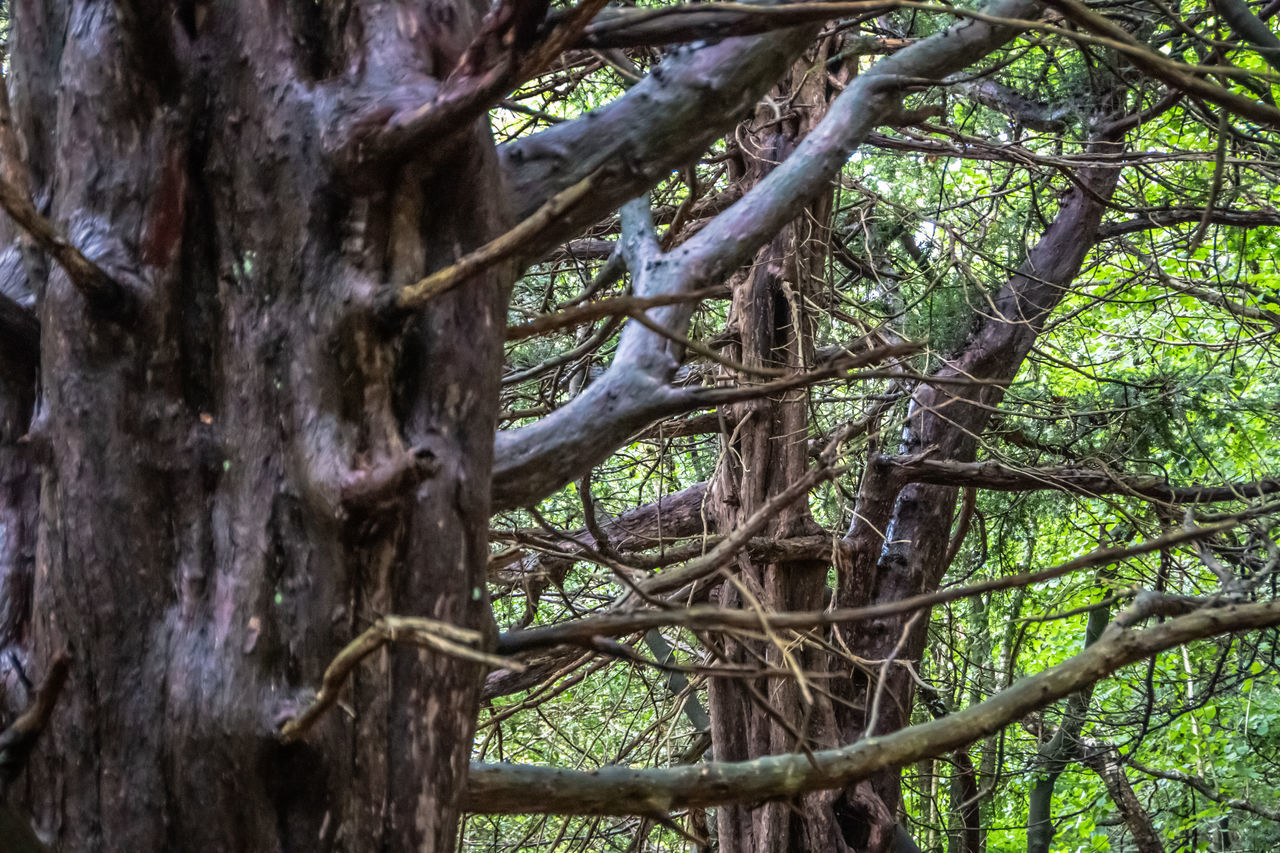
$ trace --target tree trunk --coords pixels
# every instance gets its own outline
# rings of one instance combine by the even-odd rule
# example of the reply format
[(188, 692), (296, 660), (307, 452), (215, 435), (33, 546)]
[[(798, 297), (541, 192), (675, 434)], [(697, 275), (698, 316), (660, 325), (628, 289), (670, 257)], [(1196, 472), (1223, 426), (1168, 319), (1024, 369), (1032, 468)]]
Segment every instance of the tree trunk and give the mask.
[[(1048, 853), (1055, 831), (1052, 814), (1052, 802), (1057, 780), (1066, 769), (1081, 756), (1081, 736), (1092, 695), (1092, 686), (1073, 695), (1067, 702), (1063, 721), (1050, 739), (1040, 748), (1034, 764), (1034, 783), (1029, 794), (1027, 832), (1027, 848), (1030, 853)], [(1111, 607), (1105, 602), (1091, 608), (1087, 622), (1083, 646), (1087, 648), (1099, 639), (1110, 621)]]
[[(804, 217), (783, 229), (755, 258), (750, 268), (734, 280), (730, 323), (738, 338), (725, 354), (748, 367), (798, 371), (813, 363), (812, 323), (803, 303), (820, 285), (831, 205), (829, 195), (809, 206)], [(733, 424), (711, 492), (710, 512), (718, 529), (731, 530), (805, 473), (809, 462), (807, 394), (802, 390), (733, 406), (728, 421)], [(793, 679), (764, 678), (752, 680), (712, 679), (708, 687), (715, 760), (730, 761), (827, 746), (840, 742), (826, 697), (805, 690)], [(847, 850), (828, 805), (831, 797), (824, 794), (754, 807), (728, 806), (718, 809), (718, 842), (723, 853), (793, 849)], [(774, 112), (762, 107), (742, 144), (742, 182), (753, 186), (791, 153), (799, 139), (820, 119), (828, 102), (825, 75), (805, 72), (825, 66), (825, 55), (798, 63), (772, 97), (792, 105), (793, 116), (779, 123)], [(740, 556), (735, 584), (726, 584), (718, 594), (725, 607), (762, 607), (769, 611), (821, 609), (825, 604), (827, 563), (819, 560), (756, 561)], [(725, 660), (740, 665), (798, 669), (808, 674), (828, 668), (827, 656), (806, 643), (786, 653), (775, 644), (728, 640), (721, 651)], [(805, 504), (799, 501), (773, 519), (764, 533), (779, 538), (817, 532)]]
[(454, 68), (486, 8), (482, 3), (357, 3), (330, 20), (318, 4), (198, 4), (184, 32), (169, 28), (167, 4), (22, 1), (15, 6), (13, 40), (43, 47), (14, 54), (12, 73), (16, 122), (27, 149), (36, 194), (78, 247), (129, 288), (120, 299), (88, 301), (60, 268), (29, 286), (40, 297), (40, 398), (29, 444), (42, 459), (38, 544), (27, 508), (33, 497), (21, 444), (24, 401), (5, 390), (1, 464), (4, 585), (25, 583), (24, 555), (36, 553), (33, 615), (4, 613), (5, 636), (31, 632), (29, 669), (36, 673), (64, 646), (74, 655), (73, 676), (28, 776), (29, 803), (39, 826), (66, 850), (452, 850), (481, 682), (476, 664), (404, 647), (384, 651), (358, 674), (348, 700), (354, 715), (330, 714), (304, 744), (280, 745), (277, 726), (304, 702), (335, 652), (382, 614), (425, 615), (490, 634), (484, 588), (489, 488), (509, 268), (497, 268), (434, 300), (416, 319), (385, 322), (366, 309), (374, 287), (410, 283), (491, 238), (507, 225), (505, 195), (487, 126), (469, 121), (424, 162), (344, 164), (333, 140), (369, 129), (366, 93), (399, 93), (405, 107), (424, 101), (435, 76)]

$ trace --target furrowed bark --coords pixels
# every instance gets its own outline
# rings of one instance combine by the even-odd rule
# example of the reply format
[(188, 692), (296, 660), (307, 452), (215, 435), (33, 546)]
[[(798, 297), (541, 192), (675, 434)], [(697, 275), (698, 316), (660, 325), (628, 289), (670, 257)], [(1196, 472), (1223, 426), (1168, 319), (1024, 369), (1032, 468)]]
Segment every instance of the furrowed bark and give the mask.
[(32, 311), (0, 292), (0, 372), (19, 386), (33, 384), (39, 359), (39, 323)]
[(1130, 832), (1139, 853), (1164, 853), (1164, 845), (1147, 809), (1142, 805), (1126, 775), (1120, 754), (1113, 745), (1090, 740), (1084, 743), (1085, 753), (1080, 761), (1098, 775)]
[[(484, 595), (492, 451), (509, 269), (488, 269), (393, 330), (350, 308), (374, 289), (405, 285), (451, 263), (511, 226), (495, 150), (483, 123), (467, 127), (435, 178), (406, 167), (357, 187), (335, 179), (320, 139), (333, 103), (300, 81), (294, 10), (249, 1), (211, 5), (182, 62), (181, 98), (169, 102), (144, 85), (110, 5), (24, 2), (15, 7), (13, 42), (41, 46), (14, 55), (15, 121), (30, 153), (36, 199), (48, 195), (48, 217), (80, 246), (105, 245), (147, 284), (148, 335), (128, 335), (90, 310), (61, 269), (32, 284), (41, 318), (41, 409), (28, 444), (14, 444), (27, 427), (3, 406), (0, 584), (33, 615), (10, 620), (26, 658), (39, 662), (69, 644), (78, 657), (53, 725), (32, 755), (22, 800), (63, 850), (209, 850), (452, 849), (483, 673), (478, 663), (414, 648), (383, 649), (343, 695), (357, 716), (326, 715), (300, 744), (280, 744), (276, 726), (299, 711), (335, 653), (383, 613), (428, 617), (490, 635), (493, 628)], [(355, 64), (399, 60), (404, 73), (428, 74), (425, 47), (446, 60), (484, 8), (461, 5), (438, 21), (383, 15), (406, 6), (353, 2), (346, 24), (360, 37), (331, 39), (356, 51), (375, 43), (378, 55), (345, 57)], [(30, 493), (11, 484), (28, 446), (45, 453), (38, 544), (26, 516)], [(39, 547), (33, 593), (13, 596), (29, 557)], [(435, 455), (434, 475), (422, 467), (421, 447)]]
[[(727, 324), (738, 332), (725, 354), (748, 369), (767, 369), (798, 373), (814, 362), (813, 318), (805, 306), (822, 287), (820, 278), (829, 237), (832, 203), (829, 189), (805, 208), (800, 219), (784, 227), (754, 255), (748, 273), (733, 280), (734, 295)], [(792, 391), (741, 403), (728, 408), (735, 427), (722, 443), (722, 455), (708, 508), (722, 530), (740, 529), (809, 475), (808, 395)], [(771, 684), (763, 679), (710, 679), (708, 686), (712, 749), (717, 761), (741, 761), (800, 747), (828, 745), (830, 709), (823, 702), (814, 707), (794, 680)], [(825, 67), (833, 46), (827, 41), (793, 65), (790, 75), (770, 94), (774, 101), (796, 104), (792, 120), (777, 123), (771, 110), (762, 106), (738, 134), (745, 140), (743, 183), (753, 188), (791, 154), (799, 142), (821, 120), (828, 104), (826, 79), (806, 72), (813, 67)], [(717, 810), (718, 846), (725, 853), (781, 849), (839, 849), (839, 831), (823, 801), (800, 800), (748, 809), (726, 806)], [(811, 559), (754, 560), (746, 550), (729, 563), (738, 584), (724, 584), (712, 595), (722, 608), (777, 611), (821, 609), (826, 591), (827, 561)], [(775, 644), (726, 635), (714, 653), (721, 662), (747, 668), (761, 661), (772, 667), (795, 666), (806, 673), (822, 673), (828, 663), (821, 651), (800, 648), (786, 656)], [(774, 540), (817, 531), (806, 501), (796, 500), (768, 513), (760, 534)], [(725, 369), (728, 375), (741, 381), (750, 377)], [(767, 696), (769, 713), (757, 706)]]

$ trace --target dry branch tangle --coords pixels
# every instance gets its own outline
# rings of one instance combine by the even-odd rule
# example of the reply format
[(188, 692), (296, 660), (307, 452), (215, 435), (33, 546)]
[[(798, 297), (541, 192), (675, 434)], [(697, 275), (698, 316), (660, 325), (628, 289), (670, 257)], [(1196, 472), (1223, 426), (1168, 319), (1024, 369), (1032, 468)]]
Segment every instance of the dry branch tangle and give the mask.
[(784, 754), (733, 764), (707, 764), (661, 769), (604, 768), (589, 772), (520, 765), (479, 765), (471, 769), (467, 791), (467, 808), (489, 813), (645, 814), (695, 807), (786, 798), (808, 791), (849, 786), (882, 770), (902, 767), (918, 759), (946, 754), (994, 732), (1020, 718), (1157, 652), (1207, 637), (1280, 625), (1280, 601), (1202, 610), (1144, 630), (1111, 627), (1097, 643), (1057, 666), (1025, 679), (984, 702), (948, 716), (840, 748), (806, 755)]

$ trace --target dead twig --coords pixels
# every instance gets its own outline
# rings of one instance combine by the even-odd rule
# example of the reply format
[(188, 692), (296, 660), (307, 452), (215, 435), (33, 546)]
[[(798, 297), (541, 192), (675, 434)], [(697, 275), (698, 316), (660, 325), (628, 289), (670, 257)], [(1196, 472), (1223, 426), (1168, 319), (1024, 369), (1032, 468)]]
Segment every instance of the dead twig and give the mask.
[(478, 648), (483, 641), (483, 635), (478, 631), (463, 628), (425, 617), (384, 616), (376, 620), (372, 626), (361, 634), (338, 653), (325, 671), (320, 688), (314, 700), (299, 714), (286, 722), (280, 732), (279, 738), (286, 743), (297, 740), (313, 725), (326, 710), (336, 703), (338, 696), (349, 675), (364, 658), (389, 643), (402, 642), (430, 649), (444, 655), (480, 663), (495, 669), (521, 670), (525, 668), (522, 663), (482, 651)]

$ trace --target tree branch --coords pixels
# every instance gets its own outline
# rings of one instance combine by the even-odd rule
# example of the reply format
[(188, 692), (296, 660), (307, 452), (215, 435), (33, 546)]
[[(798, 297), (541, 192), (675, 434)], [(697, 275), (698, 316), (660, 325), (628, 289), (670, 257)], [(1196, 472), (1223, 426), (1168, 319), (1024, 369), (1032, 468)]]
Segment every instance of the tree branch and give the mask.
[(0, 733), (0, 795), (20, 774), (36, 742), (48, 725), (67, 678), (71, 659), (65, 651), (55, 656), (45, 677), (37, 689), (33, 700), (29, 708)]
[(875, 463), (885, 466), (904, 481), (951, 486), (969, 486), (998, 491), (1014, 491), (1056, 489), (1088, 496), (1107, 494), (1131, 495), (1174, 504), (1249, 500), (1280, 493), (1280, 477), (1247, 482), (1207, 485), (1173, 486), (1155, 475), (1128, 475), (1102, 470), (1072, 467), (1036, 468), (1016, 468), (991, 462), (962, 463), (957, 461), (893, 457), (882, 457)]
[(518, 216), (526, 216), (559, 192), (600, 169), (600, 180), (590, 198), (567, 218), (526, 246), (525, 257), (535, 258), (609, 214), (623, 202), (645, 192), (664, 175), (695, 158), (736, 123), (805, 48), (817, 27), (811, 25), (748, 38), (736, 38), (670, 56), (624, 95), (595, 111), (502, 146), (500, 152)]
[[(1105, 223), (1099, 228), (1097, 240), (1103, 241), (1137, 232), (1164, 228), (1182, 224), (1196, 223), (1205, 220), (1206, 212), (1204, 208), (1168, 208), (1148, 210), (1131, 219)], [(1247, 228), (1280, 225), (1280, 213), (1272, 211), (1243, 211), (1215, 208), (1208, 213), (1207, 224)]]
[(527, 243), (553, 226), (592, 193), (594, 177), (590, 175), (554, 196), (515, 227), (466, 255), (450, 266), (432, 273), (415, 283), (378, 296), (376, 311), (386, 319), (393, 319), (397, 316), (419, 309), (432, 299), (475, 277), (482, 272), (517, 255)]
[[(893, 7), (881, 0), (862, 0), (862, 2), (808, 3), (803, 2), (772, 6), (730, 2), (649, 8), (611, 8), (599, 14), (583, 32), (578, 44), (584, 47), (601, 48), (636, 47), (751, 35), (787, 27), (862, 14), (870, 14)], [(869, 40), (867, 47), (877, 46), (884, 50), (905, 46), (902, 39)]]
[[(951, 74), (1002, 45), (1017, 32), (1013, 27), (967, 20), (877, 63), (869, 72), (858, 76), (791, 156), (691, 239), (668, 253), (660, 253), (653, 239), (643, 238), (648, 214), (631, 205), (624, 209), (624, 227), (630, 221), (630, 257), (637, 296), (648, 297), (685, 292), (717, 282), (741, 264), (805, 205), (842, 167), (850, 152), (878, 125), (897, 113), (907, 83)], [(606, 375), (567, 405), (534, 425), (499, 433), (495, 447), (494, 504), (500, 508), (534, 503), (607, 457), (621, 441), (656, 420), (694, 407), (667, 383), (677, 364), (678, 347), (634, 322), (625, 326), (614, 361)], [(691, 309), (684, 304), (649, 312), (649, 319), (679, 336), (685, 333)], [(995, 0), (989, 7), (993, 16), (1016, 17), (1033, 12), (1031, 0)], [(703, 403), (736, 398), (708, 392), (702, 394)]]
[[(1192, 530), (1179, 530), (1134, 546), (1097, 549), (1067, 562), (1042, 570), (995, 578), (966, 586), (950, 588), (863, 607), (830, 609), (821, 611), (762, 614), (756, 612), (703, 606), (657, 611), (640, 611), (588, 617), (559, 624), (511, 631), (499, 637), (498, 649), (503, 655), (566, 644), (590, 645), (594, 638), (623, 636), (654, 628), (676, 626), (694, 629), (732, 629), (757, 630), (763, 625), (776, 630), (807, 630), (823, 626), (857, 623), (912, 613), (924, 609), (994, 591), (1028, 586), (1205, 538), (1233, 528), (1237, 523), (1232, 520), (1204, 525)], [(1140, 593), (1135, 602), (1136, 607), (1122, 614), (1125, 626), (1137, 623), (1158, 600)]]
[(1039, 674), (1020, 681), (986, 701), (946, 717), (840, 748), (800, 754), (776, 755), (743, 762), (704, 764), (655, 769), (607, 767), (586, 771), (527, 765), (472, 765), (463, 808), (478, 813), (642, 814), (694, 807), (786, 799), (809, 791), (846, 787), (883, 770), (901, 767), (921, 759), (946, 754), (1000, 730), (1003, 726), (1153, 654), (1203, 638), (1280, 625), (1280, 600), (1202, 610), (1140, 631), (1111, 626), (1090, 648)]
[(1163, 853), (1163, 844), (1150, 816), (1137, 797), (1125, 774), (1120, 756), (1113, 745), (1090, 740), (1084, 742), (1084, 753), (1080, 762), (1091, 769), (1101, 778), (1108, 793), (1129, 830), (1140, 853)]
[(1280, 72), (1280, 40), (1263, 21), (1254, 14), (1243, 0), (1215, 0), (1214, 4), (1219, 14), (1236, 34), (1256, 47), (1263, 58), (1274, 69)]
[(1155, 769), (1133, 760), (1128, 760), (1128, 765), (1145, 774), (1156, 778), (1183, 783), (1188, 785), (1207, 798), (1237, 810), (1244, 811), (1265, 819), (1280, 822), (1280, 808), (1270, 808), (1239, 798), (1230, 797), (1222, 793), (1201, 778), (1179, 771)]
[(684, 302), (695, 302), (709, 298), (726, 296), (727, 292), (724, 288), (716, 287), (685, 293), (668, 294), (654, 297), (621, 296), (604, 299), (554, 313), (538, 316), (522, 324), (507, 327), (506, 340), (510, 342), (551, 333), (563, 328), (581, 325), (606, 317), (627, 316), (637, 311)]
[(411, 159), (421, 164), (449, 148), (448, 141), (472, 125), (512, 89), (544, 70), (561, 52), (574, 42), (607, 0), (586, 0), (568, 10), (539, 42), (530, 41), (542, 20), (546, 4), (508, 0), (495, 6), (486, 17), (470, 46), (442, 82), (427, 80), (394, 85), (378, 92), (340, 90), (335, 116), (326, 133), (331, 159), (346, 174), (392, 166)]
[(1047, 104), (1034, 101), (1011, 87), (990, 79), (953, 82), (950, 90), (1008, 116), (1024, 127), (1041, 132), (1060, 132), (1066, 127), (1067, 121), (1076, 110), (1074, 104)]
[(280, 740), (287, 743), (301, 738), (337, 699), (348, 676), (363, 659), (389, 643), (404, 642), (430, 649), (438, 653), (473, 661), (498, 669), (518, 670), (524, 668), (520, 663), (495, 656), (478, 650), (484, 636), (479, 632), (424, 617), (383, 616), (340, 651), (325, 671), (320, 689), (311, 703), (298, 714), (285, 722), (279, 734)]
[(1104, 38), (1123, 53), (1136, 66), (1151, 76), (1184, 93), (1201, 98), (1226, 110), (1266, 126), (1280, 129), (1280, 111), (1274, 107), (1210, 82), (1199, 76), (1188, 66), (1159, 54), (1135, 38), (1125, 29), (1077, 0), (1045, 0), (1045, 4), (1081, 28)]
[(93, 306), (119, 319), (126, 319), (134, 316), (138, 307), (137, 295), (88, 258), (62, 235), (49, 220), (38, 213), (27, 196), (6, 178), (0, 178), (0, 204), (13, 221), (29, 235), (37, 246), (51, 256), (65, 271), (70, 281)]

